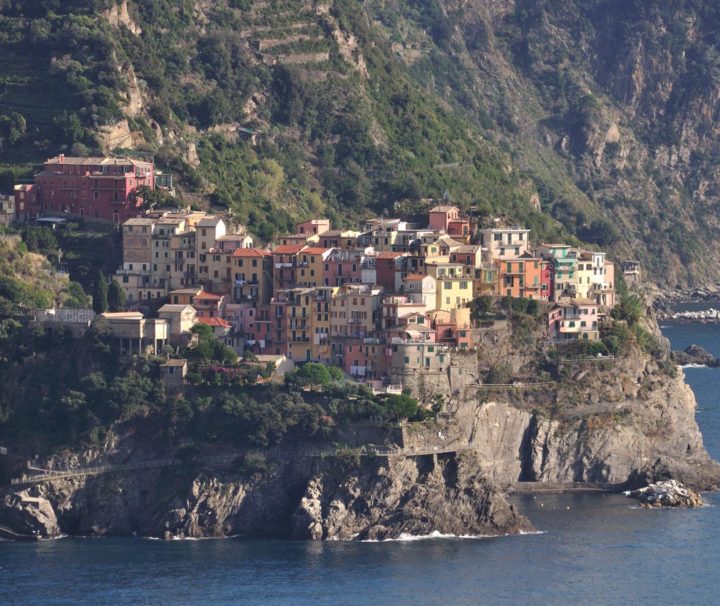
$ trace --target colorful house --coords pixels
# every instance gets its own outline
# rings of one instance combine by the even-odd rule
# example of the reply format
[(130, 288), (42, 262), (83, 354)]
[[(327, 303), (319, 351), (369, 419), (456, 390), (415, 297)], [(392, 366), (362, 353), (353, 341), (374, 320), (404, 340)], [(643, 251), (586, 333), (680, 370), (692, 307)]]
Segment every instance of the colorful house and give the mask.
[(231, 269), (233, 285), (232, 290), (233, 299), (237, 302), (250, 302), (254, 305), (268, 305), (272, 296), (273, 268), (273, 256), (270, 251), (252, 248), (237, 248), (231, 254)]
[(429, 212), (429, 228), (436, 230), (442, 230), (451, 236), (466, 239), (470, 237), (470, 223), (469, 219), (461, 215), (460, 211), (456, 206), (440, 205), (432, 208)]
[(325, 285), (324, 269), (325, 263), (333, 249), (326, 249), (315, 247), (306, 247), (296, 253), (295, 270), (295, 284), (300, 287), (312, 287)]
[(529, 236), (530, 230), (519, 227), (511, 228), (487, 228), (479, 231), (480, 239), (480, 244), (489, 251), (490, 258), (494, 261), (501, 260), (499, 261), (513, 260), (527, 253), (529, 248)]
[(34, 184), (19, 191), (20, 196), (16, 195), (16, 213), (18, 217), (29, 218), (55, 214), (69, 215), (109, 221), (118, 224), (140, 215), (143, 201), (144, 188), (155, 189), (155, 173), (153, 163), (127, 158), (97, 157), (67, 157), (62, 154), (45, 162), (42, 171), (35, 175)]
[(598, 306), (596, 302), (590, 299), (562, 298), (549, 313), (548, 318), (549, 335), (558, 342), (577, 341), (594, 341), (599, 339), (599, 329)]

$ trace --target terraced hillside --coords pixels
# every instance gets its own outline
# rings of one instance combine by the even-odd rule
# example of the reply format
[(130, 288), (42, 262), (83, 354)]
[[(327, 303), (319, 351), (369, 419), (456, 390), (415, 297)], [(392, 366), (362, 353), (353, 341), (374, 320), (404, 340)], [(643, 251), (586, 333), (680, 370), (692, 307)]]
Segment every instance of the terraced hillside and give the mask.
[(533, 227), (538, 238), (574, 236), (614, 252), (617, 257), (638, 257), (654, 280), (670, 286), (713, 282), (720, 257), (717, 120), (719, 35), (717, 8), (703, 0), (624, 2), (617, 0), (575, 0), (562, 7), (547, 0), (386, 0), (305, 2), (297, 0), (76, 0), (31, 3), (0, 1), (0, 187), (7, 188), (13, 176), (30, 174), (30, 164), (59, 151), (138, 149), (153, 153), (162, 168), (178, 174), (183, 191), (200, 194), (199, 201), (229, 209), (266, 239), (298, 218), (323, 212), (340, 224), (359, 215), (401, 209), (409, 215), (422, 211), (424, 199), (449, 193), (460, 204), (481, 218), (504, 213)]

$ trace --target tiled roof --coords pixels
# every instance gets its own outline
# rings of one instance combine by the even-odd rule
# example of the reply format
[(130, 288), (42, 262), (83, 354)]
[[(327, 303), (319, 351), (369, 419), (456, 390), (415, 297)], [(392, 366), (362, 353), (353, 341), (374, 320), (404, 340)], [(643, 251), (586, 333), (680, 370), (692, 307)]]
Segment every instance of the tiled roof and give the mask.
[(205, 291), (202, 291), (195, 296), (195, 298), (200, 299), (217, 300), (219, 300), (224, 296)]
[(306, 245), (282, 245), (275, 247), (272, 251), (273, 254), (295, 254), (303, 249)]
[(304, 254), (319, 255), (325, 254), (324, 253), (329, 251), (333, 249), (317, 247), (308, 247), (304, 248), (301, 252)]
[(186, 294), (190, 294), (195, 295), (199, 294), (202, 290), (200, 286), (194, 288), (190, 287), (191, 288), (185, 288), (177, 289), (170, 291), (169, 295)]
[(198, 227), (215, 227), (222, 219), (218, 217), (205, 217), (196, 223)]
[(190, 305), (184, 304), (166, 304), (159, 308), (158, 313), (171, 312), (178, 312), (183, 311), (189, 308), (195, 311)]
[(455, 210), (459, 211), (459, 210), (456, 206), (448, 205), (441, 205), (439, 206), (434, 207), (428, 212), (449, 212)]
[(405, 277), (405, 281), (420, 281), (429, 276), (426, 275), (418, 274), (410, 274)]
[(272, 254), (270, 251), (262, 249), (248, 248), (238, 248), (233, 251), (232, 256), (235, 257), (263, 257), (268, 256)]

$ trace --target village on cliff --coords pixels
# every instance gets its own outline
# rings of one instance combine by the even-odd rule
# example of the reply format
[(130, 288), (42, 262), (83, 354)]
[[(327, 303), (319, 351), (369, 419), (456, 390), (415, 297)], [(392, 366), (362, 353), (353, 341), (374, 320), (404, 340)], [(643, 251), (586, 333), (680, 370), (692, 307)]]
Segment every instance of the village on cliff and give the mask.
[[(11, 210), (20, 221), (74, 216), (115, 222), (122, 230), (122, 264), (113, 277), (124, 290), (127, 310), (94, 314), (92, 310), (62, 309), (36, 310), (35, 321), (83, 329), (101, 318), (118, 341), (122, 355), (165, 355), (163, 371), (170, 381), (182, 384), (187, 370), (186, 360), (177, 358), (178, 347), (193, 347), (197, 324), (207, 325), (218, 339), (239, 355), (265, 361), (279, 369), (310, 361), (335, 366), (377, 390), (403, 388), (408, 377), (424, 371), (447, 371), (457, 357), (474, 350), (496, 318), (490, 311), (495, 300), (521, 300), (544, 319), (543, 340), (550, 344), (597, 341), (616, 299), (616, 267), (603, 251), (581, 249), (567, 244), (534, 242), (529, 229), (497, 219), (486, 225), (476, 225), (447, 199), (429, 208), (426, 222), (418, 226), (398, 217), (369, 218), (352, 229), (335, 229), (327, 219), (313, 218), (297, 224), (296, 230), (261, 248), (247, 230), (232, 227), (227, 217), (195, 210), (143, 209), (141, 190), (156, 187), (153, 163), (117, 158), (74, 158), (59, 156), (47, 161), (33, 184), (17, 186)], [(638, 266), (629, 262), (620, 269), (629, 277), (637, 276)]]

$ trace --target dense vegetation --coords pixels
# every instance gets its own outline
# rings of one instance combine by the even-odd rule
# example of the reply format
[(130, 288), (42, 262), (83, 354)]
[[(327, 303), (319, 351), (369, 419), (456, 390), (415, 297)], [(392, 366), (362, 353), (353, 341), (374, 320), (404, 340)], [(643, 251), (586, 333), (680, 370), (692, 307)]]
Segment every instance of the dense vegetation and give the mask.
[[(409, 215), (422, 210), (421, 198), (440, 197), (447, 189), (459, 203), (483, 217), (500, 212), (530, 223), (549, 238), (558, 232), (557, 224), (532, 210), (529, 199), (534, 189), (474, 124), (427, 92), (393, 56), (382, 36), (350, 2), (334, 2), (328, 15), (316, 15), (306, 3), (290, 0), (274, 2), (266, 10), (235, 2), (218, 2), (201, 8), (190, 2), (155, 0), (128, 4), (132, 20), (144, 31), (140, 35), (125, 27), (114, 27), (99, 13), (116, 3), (97, 0), (75, 0), (60, 3), (44, 2), (29, 7), (23, 2), (3, 2), (0, 6), (0, 49), (6, 59), (0, 69), (5, 88), (0, 93), (0, 161), (8, 162), (4, 184), (24, 169), (17, 162), (36, 162), (63, 149), (72, 153), (96, 150), (104, 143), (103, 129), (124, 119), (128, 100), (140, 96), (142, 109), (132, 111), (128, 127), (139, 135), (139, 148), (154, 153), (161, 168), (178, 173), (184, 189), (205, 192), (214, 206), (229, 209), (266, 239), (291, 226), (294, 219), (323, 212), (340, 225), (367, 211), (381, 212), (400, 202)], [(210, 131), (212, 126), (236, 123), (261, 132), (257, 144)], [(363, 60), (362, 70), (344, 56), (335, 37), (354, 34)], [(171, 145), (160, 143), (157, 129), (180, 134)], [(189, 145), (197, 146), (199, 165), (183, 154)], [(317, 62), (308, 54), (327, 52), (328, 60)], [(196, 128), (199, 135), (188, 136), (185, 126)], [(297, 26), (302, 24), (302, 36), (293, 42)], [(271, 43), (267, 54), (255, 51)], [(283, 56), (299, 57), (286, 63)]]
[(191, 373), (188, 388), (180, 395), (168, 394), (160, 378), (159, 359), (119, 360), (116, 344), (98, 322), (81, 338), (74, 338), (68, 331), (47, 329), (15, 320), (0, 322), (0, 439), (27, 448), (49, 449), (64, 445), (82, 443), (100, 445), (111, 426), (131, 421), (156, 422), (164, 428), (162, 438), (167, 445), (222, 442), (241, 447), (269, 447), (285, 441), (332, 439), (336, 426), (371, 418), (380, 423), (411, 418), (424, 418), (415, 400), (405, 395), (376, 398), (367, 388), (345, 380), (339, 370), (311, 364), (301, 368), (283, 383), (257, 384), (258, 368), (235, 361), (210, 360), (213, 370)]

